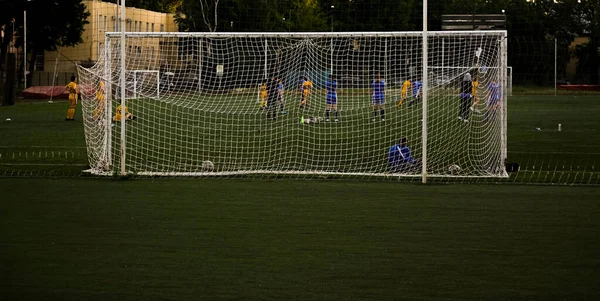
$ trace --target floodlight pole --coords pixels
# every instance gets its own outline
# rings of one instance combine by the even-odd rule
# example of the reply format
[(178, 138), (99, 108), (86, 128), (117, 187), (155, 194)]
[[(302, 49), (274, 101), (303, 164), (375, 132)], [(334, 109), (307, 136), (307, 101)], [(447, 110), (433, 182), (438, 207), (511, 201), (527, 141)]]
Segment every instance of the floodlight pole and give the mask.
[(428, 83), (428, 75), (427, 71), (428, 67), (428, 59), (427, 20), (427, 0), (423, 0), (423, 19), (422, 50), (422, 62), (423, 66), (422, 73), (422, 138), (422, 183), (425, 184), (427, 183), (427, 117), (427, 111), (428, 107), (427, 105)]
[(126, 74), (125, 70), (126, 66), (125, 62), (126, 56), (126, 39), (125, 35), (126, 25), (126, 11), (125, 0), (121, 0), (121, 15), (120, 26), (121, 31), (120, 54), (120, 66), (121, 76), (120, 81), (121, 119), (121, 129), (120, 146), (121, 154), (120, 163), (121, 175), (124, 176), (126, 175), (126, 136), (125, 125), (126, 91), (125, 87), (126, 81)]

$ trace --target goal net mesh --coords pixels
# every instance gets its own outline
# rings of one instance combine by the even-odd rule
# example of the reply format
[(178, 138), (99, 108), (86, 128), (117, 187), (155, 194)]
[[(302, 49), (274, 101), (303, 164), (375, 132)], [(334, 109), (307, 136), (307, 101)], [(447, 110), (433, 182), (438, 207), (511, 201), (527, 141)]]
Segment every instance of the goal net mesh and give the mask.
[[(422, 71), (422, 32), (352, 33), (274, 33), (270, 34), (184, 33), (127, 33), (124, 46), (118, 33), (107, 33), (104, 54), (95, 66), (88, 68), (78, 67), (89, 160), (93, 173), (121, 173), (121, 122), (114, 121), (117, 108), (121, 103), (121, 47), (125, 47), (126, 107), (136, 119), (125, 123), (125, 164), (127, 172), (143, 175), (203, 176), (208, 175), (264, 174), (327, 175), (370, 177), (421, 176), (422, 136), (427, 138), (427, 174), (434, 177), (507, 177), (504, 162), (506, 155), (506, 62), (505, 32), (432, 32), (428, 38), (429, 56), (428, 67), (427, 133), (423, 132), (423, 101), (417, 98)], [(407, 138), (407, 145), (415, 162), (411, 168), (390, 171), (388, 152), (403, 137)], [(469, 111), (469, 123), (459, 119), (460, 86), (467, 72), (479, 81)], [(372, 83), (378, 76), (385, 83), (383, 102), (374, 113)], [(327, 106), (327, 84), (331, 74), (336, 79), (337, 104)], [(279, 81), (276, 89), (271, 89), (271, 77)], [(405, 81), (411, 81), (404, 96), (402, 86)], [(306, 78), (313, 86), (302, 85)]]

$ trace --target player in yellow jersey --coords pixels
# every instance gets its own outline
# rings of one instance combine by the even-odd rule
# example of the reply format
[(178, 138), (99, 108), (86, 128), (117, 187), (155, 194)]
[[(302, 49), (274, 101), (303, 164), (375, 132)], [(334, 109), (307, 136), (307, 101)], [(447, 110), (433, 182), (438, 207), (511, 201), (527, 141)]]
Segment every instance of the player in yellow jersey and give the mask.
[(266, 85), (266, 81), (265, 79), (260, 87), (260, 101), (259, 106), (261, 110), (264, 110), (266, 106), (267, 102), (268, 94)]
[(95, 107), (93, 111), (92, 115), (95, 120), (100, 120), (102, 117), (104, 110), (105, 106), (104, 89), (104, 82), (100, 81), (98, 85), (98, 89), (96, 91), (96, 100)]
[(472, 97), (474, 101), (473, 105), (470, 108), (471, 111), (473, 111), (475, 106), (479, 104), (479, 97), (477, 92), (478, 86), (478, 80), (476, 76), (473, 77), (472, 86)]
[(76, 78), (75, 76), (71, 76), (71, 82), (68, 83), (65, 88), (68, 91), (69, 95), (69, 109), (67, 110), (66, 117), (65, 121), (74, 121), (75, 108), (76, 108), (78, 92), (77, 89)]
[(308, 77), (309, 76), (304, 76), (304, 79), (302, 83), (301, 89), (302, 93), (300, 105), (300, 108), (304, 109), (304, 108), (308, 107), (309, 100), (313, 84)]
[(401, 90), (401, 99), (397, 101), (396, 102), (396, 107), (400, 107), (403, 104), (406, 99), (408, 90), (411, 86), (411, 82), (408, 79), (403, 82)]
[[(122, 105), (119, 105), (116, 110), (116, 113), (114, 117), (114, 121), (119, 122), (121, 121), (123, 109), (122, 111)], [(126, 121), (130, 120), (134, 120), (137, 118), (129, 112), (127, 107), (126, 106), (124, 107), (125, 119)]]

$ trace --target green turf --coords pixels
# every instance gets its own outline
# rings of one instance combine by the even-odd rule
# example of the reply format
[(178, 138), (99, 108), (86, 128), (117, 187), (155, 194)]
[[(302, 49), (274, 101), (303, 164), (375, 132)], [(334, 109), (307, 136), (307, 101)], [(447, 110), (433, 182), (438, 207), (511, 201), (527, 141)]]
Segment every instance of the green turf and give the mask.
[(0, 299), (5, 300), (598, 300), (600, 296), (600, 261), (598, 257), (600, 247), (599, 188), (489, 185), (432, 185), (327, 181), (196, 180), (177, 179), (118, 181), (95, 179), (0, 179), (3, 197), (0, 206)]
[[(410, 139), (415, 157), (420, 158), (420, 108), (393, 109), (388, 101), (387, 122), (371, 122), (368, 98), (354, 91), (352, 95), (340, 95), (351, 101), (345, 103), (341, 113), (342, 122), (309, 126), (299, 124), (299, 110), (293, 106), (294, 91), (288, 95), (288, 115), (282, 116), (275, 122), (265, 120), (265, 116), (257, 111), (255, 102), (244, 103), (240, 110), (227, 114), (222, 113), (223, 103), (203, 109), (188, 101), (185, 108), (152, 101), (130, 103), (131, 111), (141, 118), (128, 125), (128, 166), (133, 170), (174, 171), (199, 171), (202, 160), (208, 159), (214, 162), (220, 170), (294, 169), (357, 172), (385, 172), (387, 150), (397, 136), (406, 136)], [(521, 163), (521, 173), (512, 175), (508, 181), (577, 184), (600, 184), (600, 118), (600, 97), (596, 95), (581, 95), (537, 96), (525, 95), (508, 98), (508, 161)], [(0, 109), (0, 175), (77, 175), (88, 163), (80, 112), (78, 108), (76, 122), (64, 122), (67, 105), (64, 101), (50, 104), (44, 101), (24, 103)], [(485, 133), (491, 133), (491, 128), (481, 124), (481, 116), (475, 116), (476, 124), (465, 127), (454, 118), (457, 103), (445, 103), (434, 92), (429, 127), (429, 161), (431, 167), (443, 172), (448, 165), (457, 162), (465, 169), (474, 168), (486, 158), (486, 151), (491, 143)], [(113, 163), (118, 167), (120, 125), (113, 126)], [(322, 103), (317, 102), (307, 114), (320, 115)], [(219, 131), (207, 122), (225, 122)], [(562, 132), (557, 131), (558, 122), (562, 124)], [(12, 122), (1, 121), (10, 117)]]

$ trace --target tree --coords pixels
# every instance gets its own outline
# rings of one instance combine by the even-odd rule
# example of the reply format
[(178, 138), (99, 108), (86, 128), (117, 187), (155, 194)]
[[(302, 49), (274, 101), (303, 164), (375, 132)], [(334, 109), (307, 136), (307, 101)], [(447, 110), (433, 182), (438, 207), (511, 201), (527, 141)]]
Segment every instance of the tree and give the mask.
[[(174, 13), (181, 4), (183, 0), (126, 0), (125, 3), (127, 7), (133, 7), (159, 12), (170, 13)], [(121, 0), (103, 0), (103, 2), (119, 3)]]
[(218, 24), (219, 0), (183, 0), (175, 15), (175, 19), (179, 26), (179, 31), (190, 32), (198, 32), (203, 31), (216, 32)]
[[(88, 23), (87, 19), (90, 13), (86, 11), (86, 7), (81, 0), (67, 0), (53, 1), (35, 0), (31, 1), (15, 0), (0, 0), (3, 8), (0, 18), (0, 24), (7, 27), (12, 26), (11, 21), (14, 19), (15, 34), (19, 36), (17, 40), (16, 47), (23, 47), (23, 11), (27, 10), (28, 21), (27, 22), (27, 48), (30, 52), (33, 58), (44, 51), (55, 51), (58, 47), (73, 46), (82, 42), (81, 36), (84, 30), (84, 26)], [(3, 41), (0, 48), (0, 68), (6, 54), (8, 42), (8, 38), (12, 38), (12, 31)], [(30, 70), (29, 74), (31, 75), (34, 68), (34, 64), (29, 64)]]

